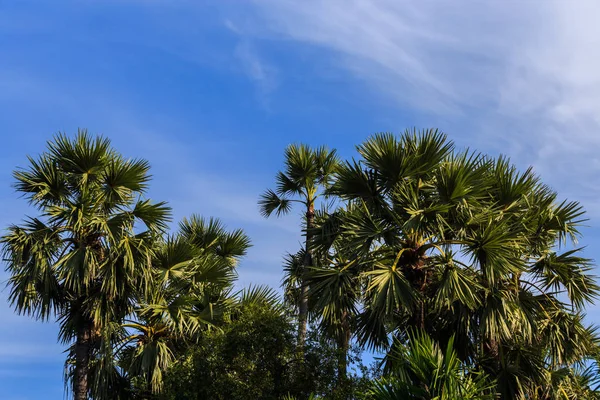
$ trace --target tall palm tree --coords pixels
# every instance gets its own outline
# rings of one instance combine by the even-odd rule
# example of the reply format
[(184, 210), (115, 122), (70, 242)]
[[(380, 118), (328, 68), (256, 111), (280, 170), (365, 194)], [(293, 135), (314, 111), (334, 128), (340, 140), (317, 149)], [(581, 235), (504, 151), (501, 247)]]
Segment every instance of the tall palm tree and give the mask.
[(278, 216), (291, 212), (292, 203), (299, 203), (303, 206), (305, 229), (305, 243), (303, 264), (304, 270), (301, 277), (298, 310), (298, 341), (299, 349), (303, 348), (306, 337), (308, 312), (308, 287), (303, 276), (307, 269), (313, 264), (311, 242), (312, 230), (314, 226), (316, 202), (323, 193), (323, 189), (329, 186), (329, 182), (336, 170), (339, 163), (335, 151), (330, 151), (324, 147), (313, 149), (306, 145), (300, 144), (292, 144), (285, 149), (285, 169), (276, 175), (276, 190), (267, 190), (259, 200), (259, 206), (263, 216), (268, 217), (274, 213)]
[[(334, 246), (341, 247), (359, 269), (358, 288), (362, 304), (357, 319), (357, 335), (362, 342), (386, 348), (391, 334), (405, 340), (408, 328), (424, 330), (445, 347), (450, 336), (455, 336), (454, 346), (461, 360), (474, 360), (492, 374), (510, 374), (499, 385), (516, 381), (515, 371), (533, 371), (537, 366), (523, 364), (518, 368), (506, 357), (518, 348), (538, 352), (540, 360), (553, 360), (550, 364), (540, 363), (542, 370), (552, 370), (592, 356), (598, 347), (595, 332), (587, 326), (577, 325), (580, 339), (568, 339), (565, 322), (559, 327), (552, 327), (550, 316), (557, 312), (564, 313), (570, 321), (577, 320), (577, 312), (598, 294), (599, 289), (592, 276), (590, 261), (578, 255), (579, 249), (557, 253), (568, 239), (576, 239), (584, 211), (577, 202), (557, 202), (557, 194), (541, 183), (531, 169), (520, 174), (505, 158), (494, 159), (469, 151), (457, 152), (442, 132), (434, 130), (420, 131), (406, 131), (400, 138), (387, 134), (375, 135), (357, 148), (361, 159), (341, 165), (329, 192), (346, 201), (346, 209), (333, 214), (313, 230), (313, 250), (326, 253)], [(524, 391), (525, 385), (518, 384), (505, 392)], [(565, 305), (558, 296), (564, 295), (570, 304)], [(532, 357), (515, 357), (520, 360), (533, 361)]]
[(112, 148), (109, 139), (99, 136), (94, 138), (84, 130), (80, 130), (74, 139), (60, 133), (47, 144), (47, 150), (37, 158), (29, 157), (29, 167), (15, 171), (16, 190), (24, 195), (40, 214), (36, 217), (30, 217), (20, 225), (11, 225), (1, 240), (10, 278), (8, 284), (10, 291), (9, 300), (19, 313), (43, 320), (56, 318), (60, 325), (60, 341), (71, 344), (69, 358), (74, 360), (73, 373), (67, 377), (72, 380), (73, 393), (76, 400), (88, 399), (90, 391), (90, 369), (94, 353), (100, 346), (103, 337), (110, 336), (115, 324), (119, 325), (133, 310), (133, 300), (146, 285), (150, 276), (154, 240), (165, 230), (171, 211), (164, 203), (153, 203), (143, 197), (150, 179), (148, 162), (140, 159), (127, 159)]

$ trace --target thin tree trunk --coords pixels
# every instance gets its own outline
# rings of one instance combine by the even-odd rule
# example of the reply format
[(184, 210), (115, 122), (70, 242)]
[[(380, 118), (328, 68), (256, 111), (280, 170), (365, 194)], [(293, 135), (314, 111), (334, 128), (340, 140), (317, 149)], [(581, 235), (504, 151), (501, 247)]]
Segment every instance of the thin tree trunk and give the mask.
[[(419, 280), (419, 285), (418, 289), (422, 296), (423, 297), (419, 300), (418, 309), (418, 328), (424, 331), (425, 329), (425, 321), (426, 311), (425, 300), (426, 296), (425, 292), (427, 287), (428, 277), (431, 273), (431, 272), (424, 269), (426, 263), (424, 254), (420, 254), (417, 263), (417, 269), (420, 275)], [(414, 252), (419, 253), (418, 249)]]
[(88, 400), (88, 380), (90, 356), (91, 336), (91, 332), (90, 325), (86, 324), (84, 327), (80, 328), (77, 334), (75, 346), (75, 368), (73, 380), (74, 394), (74, 400)]
[(351, 335), (347, 312), (343, 312), (341, 319), (342, 330), (341, 335), (338, 339), (338, 377), (336, 390), (337, 394), (336, 399), (343, 399), (347, 397), (346, 389), (347, 375), (348, 355)]
[(313, 203), (309, 203), (306, 214), (306, 225), (307, 229), (305, 243), (305, 255), (303, 265), (303, 275), (302, 277), (299, 310), (298, 327), (298, 347), (300, 351), (303, 351), (306, 339), (307, 329), (308, 305), (308, 286), (306, 283), (306, 277), (308, 270), (312, 265), (312, 253), (311, 249), (312, 233), (312, 229), (314, 225), (315, 212)]
[(424, 331), (425, 329), (425, 305), (423, 300), (419, 300), (418, 313), (418, 328)]

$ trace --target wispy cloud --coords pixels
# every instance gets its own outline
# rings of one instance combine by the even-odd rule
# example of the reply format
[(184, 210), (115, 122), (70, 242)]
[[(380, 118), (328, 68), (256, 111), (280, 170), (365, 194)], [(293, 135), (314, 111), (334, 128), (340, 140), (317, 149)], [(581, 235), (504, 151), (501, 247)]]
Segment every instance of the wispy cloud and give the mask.
[(250, 78), (258, 83), (263, 92), (269, 92), (274, 89), (276, 85), (274, 77), (275, 73), (274, 69), (263, 61), (258, 55), (255, 48), (248, 42), (242, 42), (235, 47), (235, 54), (241, 63), (246, 73)]
[(224, 26), (239, 37), (240, 39), (234, 50), (233, 55), (239, 63), (239, 65), (244, 74), (255, 83), (258, 92), (257, 95), (258, 99), (266, 110), (270, 109), (269, 104), (270, 100), (269, 95), (277, 88), (278, 82), (278, 72), (276, 68), (259, 55), (258, 49), (241, 28), (236, 25), (227, 18), (224, 22)]
[(594, 20), (600, 11), (600, 3), (593, 1), (497, 2), (377, 1), (319, 0), (298, 2), (290, 0), (261, 0), (253, 3), (256, 11), (254, 19), (244, 18), (245, 30), (257, 37), (286, 40), (315, 46), (331, 51), (329, 59), (364, 82), (386, 102), (396, 102), (399, 107), (410, 108), (447, 122), (442, 128), (464, 131), (453, 135), (459, 143), (510, 155), (520, 164), (533, 164), (540, 173), (563, 194), (582, 200), (595, 216), (600, 216), (600, 208), (595, 205), (600, 192), (596, 177), (600, 174), (600, 115), (597, 111), (600, 104), (600, 49), (597, 44), (600, 28)]
[[(495, 20), (506, 14), (501, 8), (489, 10), (474, 8), (474, 3), (460, 9), (453, 5), (441, 6), (436, 2), (408, 2), (387, 0), (375, 2), (334, 0), (297, 2), (293, 1), (266, 0), (255, 3), (262, 17), (254, 27), (253, 33), (263, 35), (269, 31), (278, 37), (310, 43), (335, 51), (341, 65), (360, 77), (365, 78), (407, 105), (437, 112), (457, 111), (458, 106), (476, 104), (486, 89), (470, 84), (475, 74), (479, 82), (491, 79), (490, 75), (498, 69), (496, 63), (508, 49), (485, 32), (499, 28), (515, 37), (519, 34), (503, 27)], [(486, 68), (479, 68), (483, 62), (489, 64)], [(492, 16), (492, 12), (497, 12), (499, 16)]]

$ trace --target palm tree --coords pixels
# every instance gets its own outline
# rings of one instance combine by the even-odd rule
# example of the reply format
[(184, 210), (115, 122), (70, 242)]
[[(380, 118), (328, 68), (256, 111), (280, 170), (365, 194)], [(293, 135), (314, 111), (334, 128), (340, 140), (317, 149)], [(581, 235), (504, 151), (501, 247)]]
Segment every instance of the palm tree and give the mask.
[(473, 371), (460, 360), (455, 350), (452, 337), (448, 342), (447, 348), (443, 349), (425, 333), (417, 331), (410, 333), (406, 344), (395, 342), (391, 350), (387, 355), (385, 367), (388, 373), (386, 377), (374, 382), (370, 395), (373, 400), (389, 400), (412, 399), (427, 400), (431, 399), (444, 400), (466, 399), (475, 400), (495, 399), (494, 383), (486, 374)]
[(259, 206), (263, 216), (268, 217), (274, 213), (279, 216), (290, 212), (294, 202), (302, 204), (304, 209), (305, 235), (305, 242), (303, 266), (305, 271), (301, 273), (298, 312), (298, 345), (302, 350), (306, 338), (308, 311), (308, 288), (303, 277), (306, 270), (313, 265), (311, 242), (311, 237), (314, 224), (316, 202), (322, 194), (322, 189), (327, 187), (339, 163), (335, 151), (330, 151), (324, 147), (314, 149), (302, 144), (298, 145), (294, 144), (287, 147), (285, 151), (285, 172), (280, 171), (276, 176), (276, 190), (268, 190), (260, 197)]
[(74, 139), (60, 133), (47, 144), (47, 151), (36, 158), (29, 157), (29, 166), (14, 173), (16, 190), (23, 194), (39, 212), (38, 217), (30, 217), (20, 225), (11, 225), (1, 240), (8, 271), (9, 300), (18, 312), (43, 320), (56, 318), (60, 325), (60, 341), (71, 344), (68, 357), (74, 362), (71, 378), (75, 400), (86, 400), (91, 392), (90, 369), (104, 337), (111, 336), (115, 325), (119, 325), (133, 310), (133, 299), (147, 284), (150, 274), (154, 240), (165, 230), (171, 210), (163, 203), (153, 203), (143, 197), (150, 179), (148, 162), (140, 159), (127, 159), (112, 148), (108, 139), (100, 136), (94, 138), (81, 129)]
[[(137, 299), (136, 317), (123, 325), (130, 332), (120, 344), (116, 357), (129, 377), (137, 377), (140, 390), (155, 393), (161, 392), (165, 370), (172, 365), (188, 343), (193, 342), (203, 330), (217, 328), (225, 321), (232, 306), (236, 303), (230, 294), (236, 273), (235, 269), (241, 257), (245, 255), (250, 245), (249, 239), (242, 230), (227, 231), (218, 219), (207, 219), (194, 215), (181, 221), (177, 233), (158, 246), (152, 264), (152, 274), (151, 287)], [(267, 298), (265, 291), (257, 288), (244, 294), (241, 298), (248, 302), (252, 298)]]
[[(557, 202), (557, 194), (541, 183), (531, 169), (521, 174), (504, 158), (493, 159), (470, 151), (458, 152), (440, 131), (432, 130), (421, 132), (406, 131), (399, 139), (389, 134), (375, 135), (359, 147), (360, 160), (346, 163), (338, 169), (335, 182), (327, 192), (345, 201), (346, 207), (320, 222), (313, 230), (313, 250), (319, 253), (332, 254), (332, 248), (349, 256), (358, 273), (356, 290), (361, 304), (356, 326), (359, 340), (371, 346), (387, 348), (390, 334), (406, 341), (408, 329), (415, 328), (425, 331), (445, 348), (450, 336), (455, 336), (454, 346), (461, 361), (473, 360), (492, 375), (506, 373), (506, 379), (498, 379), (498, 385), (510, 386), (520, 372), (536, 370), (536, 366), (522, 363), (518, 368), (507, 358), (511, 351), (537, 352), (540, 357), (515, 357), (520, 361), (551, 360), (540, 364), (540, 370), (552, 370), (591, 357), (598, 348), (595, 331), (578, 323), (579, 339), (573, 339), (565, 331), (568, 323), (552, 328), (553, 315), (558, 312), (571, 322), (577, 320), (577, 312), (598, 294), (599, 289), (590, 273), (591, 263), (572, 249), (557, 253), (568, 239), (576, 239), (584, 211), (577, 202)], [(500, 393), (522, 393), (527, 385), (517, 384)], [(570, 304), (561, 301), (564, 294)]]

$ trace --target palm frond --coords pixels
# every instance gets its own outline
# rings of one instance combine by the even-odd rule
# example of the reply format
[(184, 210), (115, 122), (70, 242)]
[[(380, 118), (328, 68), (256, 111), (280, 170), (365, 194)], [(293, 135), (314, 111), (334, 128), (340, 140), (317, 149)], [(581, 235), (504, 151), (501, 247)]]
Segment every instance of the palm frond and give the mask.
[(283, 306), (281, 302), (279, 294), (274, 290), (267, 286), (262, 285), (258, 286), (252, 286), (243, 289), (236, 295), (239, 304), (243, 306), (254, 305), (268, 306), (269, 308), (277, 310), (283, 310)]
[(171, 208), (167, 206), (166, 202), (152, 203), (148, 200), (144, 200), (136, 202), (136, 203), (132, 211), (132, 215), (139, 220), (144, 223), (149, 230), (160, 232), (165, 232), (171, 219)]
[(586, 303), (591, 303), (597, 298), (600, 293), (600, 287), (596, 282), (596, 277), (592, 275), (593, 267), (591, 260), (576, 256), (582, 249), (574, 249), (559, 255), (553, 252), (548, 254), (539, 260), (532, 266), (531, 271), (534, 276), (540, 280), (545, 289), (552, 289), (556, 291), (566, 290), (568, 296), (573, 305), (579, 309), (583, 308)]
[(386, 265), (376, 261), (372, 270), (365, 273), (369, 281), (366, 294), (369, 303), (375, 312), (383, 316), (390, 316), (395, 312), (399, 310), (413, 308), (418, 296), (407, 280), (404, 276), (401, 270), (394, 265)]
[(290, 212), (291, 208), (291, 200), (286, 198), (279, 197), (276, 193), (269, 189), (263, 194), (261, 196), (258, 203), (259, 205), (261, 214), (265, 217), (268, 217), (275, 212), (278, 217), (286, 214)]

